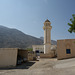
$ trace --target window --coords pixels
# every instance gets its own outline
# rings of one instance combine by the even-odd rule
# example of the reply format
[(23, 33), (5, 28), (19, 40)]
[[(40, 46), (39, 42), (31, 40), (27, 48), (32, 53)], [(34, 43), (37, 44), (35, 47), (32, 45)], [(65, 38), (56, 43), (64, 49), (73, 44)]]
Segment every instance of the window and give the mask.
[(66, 49), (66, 54), (71, 54), (71, 50), (70, 49)]
[(39, 53), (39, 50), (36, 50), (36, 53)]

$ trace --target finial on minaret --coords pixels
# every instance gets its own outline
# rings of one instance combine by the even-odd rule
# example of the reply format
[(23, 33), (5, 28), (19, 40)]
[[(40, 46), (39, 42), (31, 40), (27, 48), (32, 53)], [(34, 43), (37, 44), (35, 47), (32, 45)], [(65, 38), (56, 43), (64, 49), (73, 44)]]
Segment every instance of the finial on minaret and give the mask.
[(50, 22), (48, 19), (44, 22)]
[(44, 23), (44, 25), (51, 25), (51, 22), (47, 19)]

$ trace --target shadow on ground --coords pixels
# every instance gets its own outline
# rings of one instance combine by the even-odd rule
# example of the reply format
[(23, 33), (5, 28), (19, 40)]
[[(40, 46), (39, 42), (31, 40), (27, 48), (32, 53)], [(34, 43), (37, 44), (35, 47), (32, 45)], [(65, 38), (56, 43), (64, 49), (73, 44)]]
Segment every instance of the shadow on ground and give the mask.
[(20, 65), (15, 66), (17, 67), (9, 68), (0, 68), (0, 70), (4, 70), (17, 69), (29, 69), (33, 64), (34, 66), (35, 62), (27, 62), (23, 63)]

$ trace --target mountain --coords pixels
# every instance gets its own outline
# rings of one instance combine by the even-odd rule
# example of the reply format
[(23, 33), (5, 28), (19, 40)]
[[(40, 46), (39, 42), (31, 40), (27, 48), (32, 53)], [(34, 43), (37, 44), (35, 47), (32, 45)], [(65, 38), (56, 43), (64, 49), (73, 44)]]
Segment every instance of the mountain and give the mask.
[[(43, 43), (43, 37), (42, 37), (40, 38), (42, 39), (38, 38), (25, 34), (22, 32), (16, 29), (13, 29), (5, 27), (0, 25), (0, 48), (31, 48), (33, 44), (34, 45), (42, 45)], [(56, 45), (56, 41), (52, 40), (51, 41), (52, 44)]]
[(41, 40), (44, 40), (44, 37), (40, 37)]
[(29, 35), (25, 34), (22, 32), (16, 29), (13, 29), (5, 27), (0, 25), (0, 48), (27, 48), (32, 46), (33, 45), (39, 45), (43, 44), (43, 40), (40, 39)]
[(57, 45), (57, 42), (55, 40), (51, 40), (51, 44), (53, 45)]

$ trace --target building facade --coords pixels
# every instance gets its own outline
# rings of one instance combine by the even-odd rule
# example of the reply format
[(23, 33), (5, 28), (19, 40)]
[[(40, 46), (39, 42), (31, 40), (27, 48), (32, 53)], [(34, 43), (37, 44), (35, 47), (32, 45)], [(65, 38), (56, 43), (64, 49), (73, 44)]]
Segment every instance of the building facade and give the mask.
[(17, 56), (18, 50), (15, 48), (0, 48), (0, 68), (10, 67), (15, 66), (16, 66), (17, 60)]
[(68, 58), (75, 57), (75, 39), (66, 39), (64, 40), (57, 40), (57, 59), (63, 59)]
[(44, 45), (33, 45), (32, 48), (33, 46), (33, 50), (34, 52), (39, 51), (39, 53), (44, 53)]
[(8, 66), (8, 68), (16, 66), (18, 62), (16, 61), (19, 61), (18, 56), (23, 57), (21, 58), (26, 58), (26, 62), (28, 59), (28, 51), (26, 50), (15, 48), (0, 48), (0, 68), (7, 68)]

